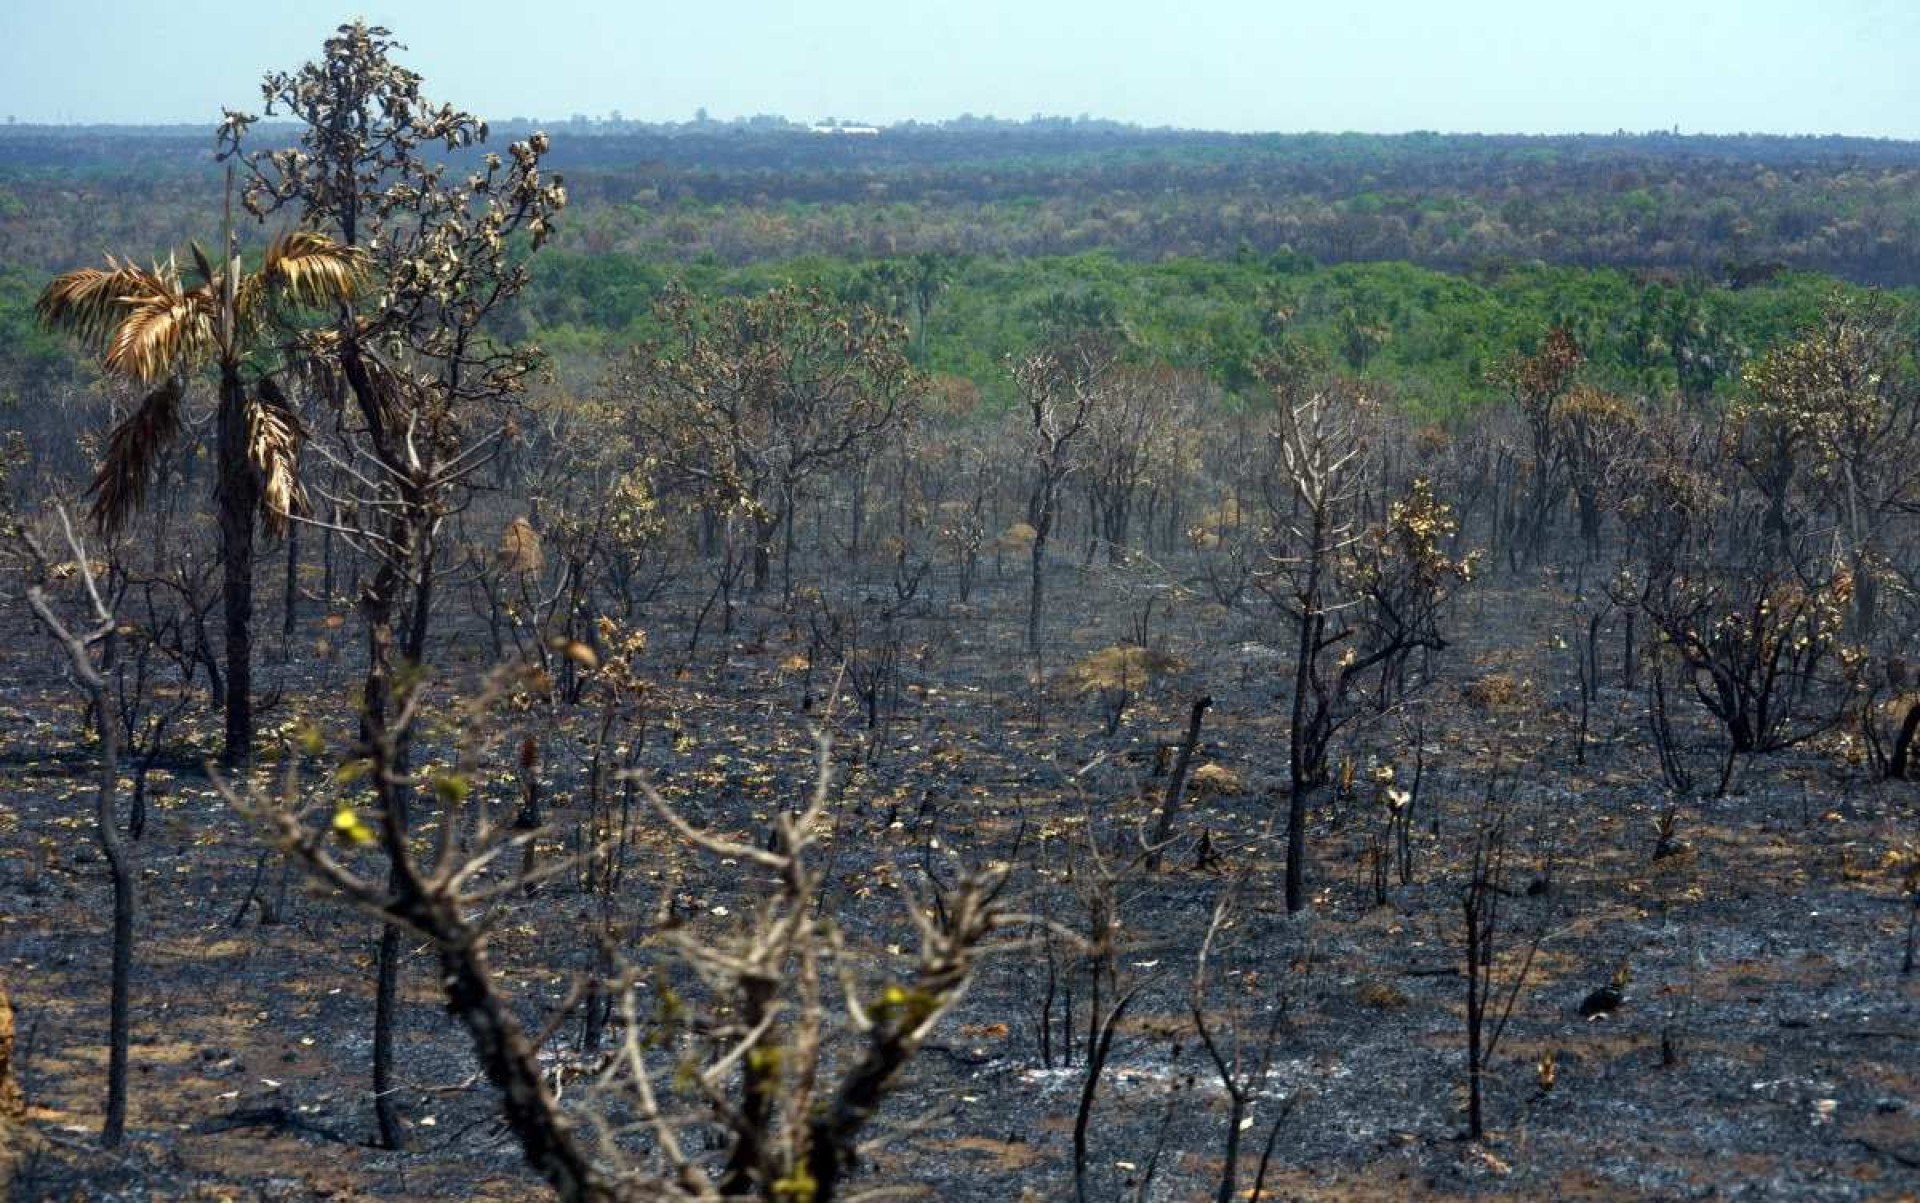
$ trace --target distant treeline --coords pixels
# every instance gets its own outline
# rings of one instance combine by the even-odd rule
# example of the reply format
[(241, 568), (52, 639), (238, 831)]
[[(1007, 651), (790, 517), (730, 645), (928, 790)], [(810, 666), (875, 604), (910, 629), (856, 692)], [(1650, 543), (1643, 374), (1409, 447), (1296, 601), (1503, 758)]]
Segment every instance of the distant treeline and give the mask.
[[(1825, 272), (1867, 284), (1920, 284), (1920, 144), (1866, 139), (1745, 136), (1244, 135), (1144, 129), (1062, 119), (1020, 124), (983, 120), (889, 128), (869, 137), (821, 134), (771, 118), (728, 124), (558, 123), (552, 164), (567, 175), (573, 198), (561, 245), (589, 253), (739, 265), (807, 256), (882, 257), (930, 251), (991, 256), (1057, 256), (1104, 250), (1124, 259), (1299, 254), (1321, 263), (1398, 260), (1457, 271), (1525, 261), (1704, 273), (1726, 280), (1748, 280), (1782, 268)], [(218, 214), (211, 132), (175, 126), (160, 129), (0, 127), (0, 259), (23, 266), (64, 267), (112, 244), (131, 252), (175, 244)]]

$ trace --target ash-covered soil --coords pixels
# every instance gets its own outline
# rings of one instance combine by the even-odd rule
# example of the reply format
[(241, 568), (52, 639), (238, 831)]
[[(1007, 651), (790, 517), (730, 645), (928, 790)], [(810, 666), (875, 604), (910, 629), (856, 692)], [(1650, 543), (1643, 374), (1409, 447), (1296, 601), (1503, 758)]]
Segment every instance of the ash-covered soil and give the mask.
[[(826, 899), (876, 980), (909, 964), (902, 886), (952, 878), (955, 863), (1012, 859), (1020, 906), (1075, 928), (1107, 865), (1121, 925), (1103, 998), (1136, 988), (1091, 1101), (1085, 1144), (1088, 1199), (1212, 1200), (1228, 1147), (1229, 1095), (1194, 1026), (1198, 1007), (1246, 1089), (1234, 1197), (1281, 1199), (1899, 1199), (1920, 1196), (1920, 976), (1899, 972), (1912, 909), (1897, 865), (1920, 837), (1920, 788), (1872, 781), (1840, 742), (1824, 741), (1744, 765), (1729, 797), (1681, 799), (1668, 856), (1654, 857), (1657, 819), (1671, 808), (1645, 735), (1642, 694), (1608, 681), (1580, 738), (1573, 658), (1525, 587), (1483, 587), (1415, 706), (1357, 728), (1338, 751), (1359, 765), (1349, 797), (1330, 790), (1312, 820), (1312, 907), (1290, 918), (1282, 903), (1286, 677), (1275, 625), (1182, 597), (1156, 633), (1179, 662), (1134, 698), (1110, 737), (1097, 700), (1058, 684), (1075, 657), (1125, 639), (1124, 626), (1090, 602), (1118, 587), (1101, 573), (1059, 580), (1061, 649), (1037, 689), (1018, 665), (1020, 581), (1010, 572), (970, 606), (930, 603), (907, 627), (896, 716), (878, 735), (843, 705)], [(401, 1105), (413, 1142), (403, 1153), (369, 1147), (372, 921), (297, 880), (285, 923), (236, 916), (260, 869), (261, 835), (217, 797), (197, 765), (216, 722), (197, 712), (154, 777), (153, 819), (143, 840), (129, 1147), (112, 1156), (93, 1148), (104, 1091), (108, 885), (89, 833), (92, 782), (80, 713), (35, 632), (15, 613), (0, 655), (0, 961), (19, 1021), (17, 1060), (41, 1139), (16, 1170), (16, 1199), (508, 1199), (542, 1198), (438, 996), (427, 951), (416, 947), (405, 976)], [(883, 1111), (859, 1183), (947, 1201), (1073, 1198), (1074, 1121), (1085, 1093), (1089, 966), (1056, 940), (1049, 1031), (1045, 940), (987, 966)], [(640, 760), (695, 822), (752, 840), (806, 789), (806, 724), (823, 712), (824, 671), (805, 679), (781, 619), (749, 608), (729, 638), (686, 660), (678, 632), (655, 632), (653, 726)], [(600, 903), (564, 881), (514, 903), (491, 943), (495, 962), (535, 1028), (591, 965)], [(1496, 1015), (1512, 1004), (1487, 1070), (1487, 1140), (1465, 1141), (1464, 887), (1480, 823), (1497, 811), (1507, 822), (1494, 980)], [(755, 883), (651, 828), (637, 839), (619, 922), (649, 924), (668, 895), (676, 923), (737, 923)], [(1197, 694), (1213, 696), (1199, 761), (1219, 768), (1190, 798), (1160, 872), (1127, 869), (1165, 782), (1154, 775), (1157, 745), (1176, 741)], [(351, 663), (310, 660), (263, 674), (284, 693), (268, 724), (320, 719), (339, 748), (349, 736)], [(1382, 906), (1372, 876), (1382, 819), (1367, 772), (1384, 762), (1405, 782), (1420, 763), (1405, 885), (1391, 863)], [(548, 855), (571, 847), (588, 716), (574, 715), (544, 765), (554, 805)], [(564, 1024), (551, 1046), (563, 1099), (587, 1092), (575, 1023)], [(1598, 1019), (1581, 1016), (1582, 1002), (1624, 968), (1624, 1003)], [(1217, 903), (1235, 897), (1196, 990), (1196, 959)], [(479, 640), (448, 639), (445, 672), (470, 668)], [(1695, 729), (1702, 778), (1711, 781), (1712, 731)], [(301, 641), (332, 631), (316, 613)]]

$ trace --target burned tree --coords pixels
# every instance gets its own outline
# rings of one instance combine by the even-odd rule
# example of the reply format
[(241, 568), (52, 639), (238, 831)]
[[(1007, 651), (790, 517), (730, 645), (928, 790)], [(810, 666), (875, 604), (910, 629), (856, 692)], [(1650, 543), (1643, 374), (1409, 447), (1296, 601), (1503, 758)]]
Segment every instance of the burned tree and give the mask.
[[(471, 479), (511, 439), (515, 404), (539, 356), (503, 338), (502, 315), (527, 283), (526, 253), (541, 246), (566, 198), (560, 180), (540, 170), (550, 144), (543, 133), (481, 157), (475, 171), (456, 179), (426, 155), (430, 145), (469, 149), (485, 143), (488, 127), (474, 115), (425, 100), (419, 75), (392, 60), (398, 45), (385, 29), (357, 23), (340, 27), (317, 63), (267, 77), (262, 89), (268, 115), (286, 111), (301, 122), (299, 146), (273, 152), (244, 149), (254, 118), (231, 112), (222, 133), (228, 154), (248, 170), (245, 205), (261, 217), (287, 210), (365, 258), (371, 278), (365, 304), (343, 303), (332, 328), (313, 332), (303, 347), (313, 388), (332, 405), (336, 438), (316, 445), (352, 492), (324, 499), (347, 520), (328, 524), (372, 559), (375, 568), (358, 601), (367, 639), (367, 667), (362, 690), (362, 741), (392, 738), (394, 762), (404, 767), (411, 732), (396, 704), (395, 683), (425, 659), (439, 574), (441, 526)], [(382, 1143), (402, 1144), (391, 1073), (400, 929), (389, 922), (381, 940), (376, 1004), (374, 1093)], [(380, 803), (392, 818), (382, 829), (398, 887), (414, 798), (402, 770), (380, 785)]]
[(748, 523), (753, 588), (761, 591), (769, 582), (776, 541), (783, 543), (783, 597), (791, 590), (791, 556), (797, 507), (807, 484), (822, 473), (854, 466), (874, 454), (887, 432), (910, 419), (921, 384), (906, 355), (907, 335), (903, 325), (870, 309), (841, 306), (819, 290), (785, 286), (759, 296), (703, 302), (681, 289), (668, 293), (657, 312), (669, 335), (636, 353), (623, 381), (651, 453), (665, 473), (728, 522), (738, 514)]
[(1062, 485), (1080, 467), (1079, 448), (1092, 426), (1097, 409), (1106, 403), (1110, 377), (1125, 348), (1125, 336), (1110, 312), (1096, 304), (1055, 297), (1044, 316), (1048, 329), (1042, 347), (1011, 365), (1020, 395), (1033, 465), (1025, 522), (1029, 530), (1030, 581), (1026, 636), (1028, 656), (1039, 657), (1048, 546), (1060, 516)]
[(152, 390), (109, 437), (106, 457), (93, 481), (93, 519), (102, 531), (117, 533), (144, 503), (156, 464), (185, 429), (186, 388), (194, 376), (210, 368), (217, 379), (215, 462), (223, 583), (225, 760), (231, 767), (248, 758), (254, 731), (252, 669), (254, 538), (256, 521), (281, 534), (301, 501), (296, 462), (306, 434), (276, 375), (258, 368), (257, 355), (292, 335), (291, 310), (326, 310), (351, 301), (360, 283), (363, 257), (357, 247), (307, 229), (274, 238), (259, 269), (246, 271), (230, 224), (217, 264), (197, 245), (191, 247), (193, 270), (184, 276), (173, 259), (146, 269), (109, 259), (106, 269), (82, 269), (59, 276), (44, 290), (37, 308), (42, 321), (101, 349), (106, 372)]
[[(1631, 558), (1612, 588), (1614, 600), (1644, 615), (1660, 644), (1655, 657), (1674, 660), (1680, 680), (1725, 735), (1717, 792), (1727, 792), (1740, 759), (1791, 747), (1834, 727), (1845, 718), (1863, 659), (1844, 635), (1853, 582), (1844, 562), (1812, 560), (1802, 565), (1779, 562), (1780, 514), (1768, 506), (1755, 506), (1709, 432), (1682, 418), (1665, 423), (1658, 444), (1665, 449), (1645, 467), (1628, 505)], [(1684, 767), (1671, 761), (1664, 668), (1656, 661), (1652, 689), (1656, 737), (1671, 781), (1685, 781)]]
[[(28, 590), (28, 603), (36, 619), (58, 646), (87, 703), (100, 747), (93, 825), (94, 835), (108, 864), (112, 886), (112, 903), (107, 1093), (101, 1137), (103, 1146), (116, 1149), (123, 1141), (127, 1116), (131, 990), (139, 869), (137, 854), (121, 831), (119, 782), (121, 735), (107, 677), (101, 666), (102, 650), (115, 631), (116, 619), (103, 598), (86, 551), (63, 509), (57, 512), (68, 559), (56, 564), (29, 534), (18, 532), (41, 579)], [(61, 617), (46, 583), (57, 571), (78, 578), (83, 595), (80, 624)]]
[(1372, 466), (1368, 458), (1369, 402), (1345, 388), (1331, 388), (1282, 404), (1271, 435), (1272, 472), (1267, 483), (1268, 520), (1274, 541), (1263, 587), (1282, 614), (1294, 654), (1288, 761), (1289, 782), (1287, 904), (1290, 912), (1305, 908), (1305, 824), (1313, 796), (1329, 780), (1328, 753), (1335, 735), (1359, 715), (1368, 680), (1378, 674), (1372, 697), (1376, 709), (1385, 709), (1407, 689), (1409, 660), (1416, 651), (1438, 652), (1448, 646), (1439, 624), (1449, 600), (1471, 577), (1473, 556), (1455, 560), (1445, 549), (1457, 527), (1450, 509), (1436, 499), (1426, 481), (1415, 481), (1406, 497), (1391, 503), (1385, 521), (1363, 527), (1357, 518), (1358, 500)]
[(1549, 329), (1535, 353), (1517, 356), (1494, 373), (1495, 381), (1505, 385), (1523, 425), (1525, 442), (1516, 452), (1508, 452), (1507, 486), (1502, 515), (1498, 519), (1511, 568), (1533, 562), (1541, 553), (1554, 518), (1563, 501), (1566, 486), (1567, 446), (1560, 437), (1560, 408), (1585, 357), (1569, 329), (1558, 325)]
[[(845, 1196), (860, 1140), (910, 1060), (966, 992), (980, 959), (994, 951), (1001, 931), (1030, 921), (1004, 911), (998, 901), (1004, 874), (967, 875), (935, 898), (910, 897), (907, 915), (919, 938), (919, 953), (904, 978), (875, 983), (818, 902), (824, 872), (816, 861), (832, 794), (829, 745), (819, 743), (813, 788), (802, 808), (779, 815), (771, 848), (740, 844), (693, 826), (645, 780), (635, 782), (656, 820), (698, 854), (753, 866), (763, 884), (749, 922), (725, 927), (660, 924), (649, 939), (673, 962), (622, 961), (600, 987), (614, 996), (624, 1036), (584, 1094), (564, 1106), (551, 1085), (541, 1049), (589, 994), (578, 990), (540, 1032), (529, 1032), (488, 957), (487, 938), (503, 907), (534, 885), (578, 870), (574, 859), (502, 873), (532, 834), (492, 820), (471, 783), (503, 745), (498, 708), (515, 693), (540, 685), (518, 670), (502, 670), (459, 709), (459, 728), (469, 734), (459, 770), (419, 781), (398, 760), (398, 748), (430, 702), (424, 690), (402, 686), (391, 722), (353, 750), (376, 792), (369, 815), (333, 784), (309, 795), (288, 787), (269, 797), (223, 786), (228, 798), (266, 823), (273, 836), (319, 879), (433, 944), (448, 1008), (464, 1028), (525, 1160), (569, 1203), (676, 1199), (712, 1203), (724, 1198), (827, 1202)], [(430, 851), (409, 838), (395, 800), (424, 786), (446, 802), (442, 835)], [(357, 867), (353, 848), (372, 843), (398, 851), (384, 880)], [(694, 1141), (716, 1129), (725, 1136), (715, 1156), (702, 1156)], [(452, 831), (472, 833), (464, 849)]]
[(1102, 545), (1109, 564), (1123, 564), (1132, 541), (1136, 515), (1143, 501), (1150, 509), (1183, 474), (1185, 463), (1197, 450), (1191, 420), (1203, 383), (1197, 376), (1163, 365), (1114, 372), (1110, 380), (1106, 402), (1092, 409), (1084, 453), (1082, 481), (1094, 530), (1087, 549), (1090, 557)]

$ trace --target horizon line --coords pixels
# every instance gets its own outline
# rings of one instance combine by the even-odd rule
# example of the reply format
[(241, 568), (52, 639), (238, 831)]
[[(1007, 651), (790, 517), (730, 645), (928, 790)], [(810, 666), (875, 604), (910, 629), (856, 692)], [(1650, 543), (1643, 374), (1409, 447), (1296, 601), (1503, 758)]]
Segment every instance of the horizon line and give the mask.
[[(1793, 141), (1853, 141), (1920, 145), (1920, 137), (1833, 131), (1821, 133), (1754, 129), (1731, 131), (1683, 131), (1680, 127), (1634, 130), (1619, 127), (1609, 131), (1590, 129), (1537, 130), (1435, 129), (1260, 129), (1146, 124), (1102, 117), (1037, 114), (1024, 119), (966, 113), (939, 119), (908, 118), (890, 122), (827, 118), (809, 120), (768, 113), (728, 118), (655, 119), (577, 114), (553, 118), (518, 114), (484, 121), (492, 128), (538, 127), (587, 133), (590, 137), (625, 132), (725, 133), (729, 132), (818, 134), (853, 129), (887, 132), (962, 132), (970, 126), (1009, 131), (1055, 132), (1078, 128), (1090, 133), (1113, 132), (1231, 137), (1334, 138), (1363, 137), (1391, 138), (1584, 139), (1763, 139)], [(218, 121), (18, 120), (10, 116), (0, 123), (0, 136), (13, 132), (112, 130), (128, 132), (178, 133), (193, 130), (217, 131)], [(299, 126), (298, 120), (277, 117), (258, 120), (258, 127), (268, 129)]]

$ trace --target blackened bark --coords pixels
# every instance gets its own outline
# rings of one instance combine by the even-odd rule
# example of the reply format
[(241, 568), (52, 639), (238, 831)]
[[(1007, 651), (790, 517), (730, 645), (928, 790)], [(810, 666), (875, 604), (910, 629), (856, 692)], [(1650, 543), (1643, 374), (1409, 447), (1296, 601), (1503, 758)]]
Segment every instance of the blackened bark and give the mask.
[[(439, 957), (449, 1010), (468, 1029), (478, 1061), (491, 1084), (500, 1091), (505, 1119), (521, 1145), (523, 1155), (567, 1203), (610, 1203), (620, 1197), (575, 1139), (545, 1081), (537, 1052), (521, 1027), (509, 1003), (495, 989), (482, 945), (456, 913), (434, 915), (420, 926), (429, 931), (458, 936), (453, 942), (442, 942)], [(434, 905), (445, 911), (453, 904), (436, 899)], [(417, 905), (431, 910), (423, 899)]]
[(1888, 775), (1894, 779), (1912, 779), (1916, 776), (1915, 749), (1916, 739), (1920, 737), (1920, 700), (1911, 703), (1896, 739), (1889, 760)]
[(253, 611), (254, 519), (258, 507), (260, 486), (247, 444), (247, 398), (237, 372), (223, 372), (217, 422), (217, 502), (223, 575), (225, 689), (223, 764), (230, 769), (243, 767), (250, 761), (254, 728), (251, 677), (251, 642)]
[(1148, 870), (1158, 870), (1161, 858), (1161, 852), (1171, 838), (1175, 814), (1181, 803), (1192, 759), (1198, 745), (1205, 713), (1212, 704), (1211, 696), (1202, 696), (1192, 704), (1188, 729), (1179, 750), (1165, 796), (1160, 816), (1151, 841), (1154, 849), (1149, 855)]
[(297, 627), (299, 608), (299, 576), (300, 554), (299, 525), (289, 522), (285, 537), (285, 573), (282, 624), (282, 640), (289, 648)]
[[(103, 1146), (116, 1149), (123, 1141), (127, 1109), (130, 1012), (130, 982), (135, 919), (137, 870), (134, 851), (120, 835), (117, 806), (121, 737), (104, 679), (83, 642), (58, 621), (40, 588), (29, 590), (29, 604), (44, 626), (60, 641), (90, 701), (101, 746), (101, 760), (96, 795), (95, 834), (111, 874), (113, 907), (110, 987), (108, 1097), (101, 1138)], [(101, 611), (103, 629), (111, 629), (111, 619)]]

